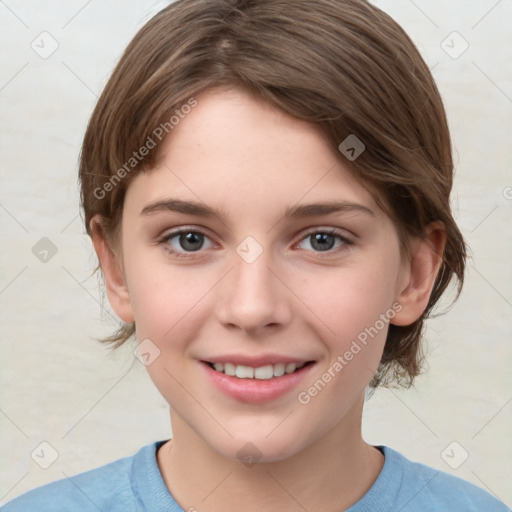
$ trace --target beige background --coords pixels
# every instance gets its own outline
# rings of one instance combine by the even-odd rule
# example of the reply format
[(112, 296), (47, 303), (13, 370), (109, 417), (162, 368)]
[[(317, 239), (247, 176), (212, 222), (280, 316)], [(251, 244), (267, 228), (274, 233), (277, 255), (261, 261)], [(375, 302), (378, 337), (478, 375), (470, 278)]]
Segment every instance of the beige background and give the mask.
[[(122, 50), (141, 25), (166, 2), (4, 0), (0, 5), (0, 38), (2, 46), (0, 76), (1, 131), (0, 202), (1, 264), (0, 287), (1, 354), (0, 451), (0, 504), (38, 485), (130, 455), (146, 443), (171, 437), (167, 407), (127, 345), (114, 354), (92, 339), (108, 333), (114, 324), (107, 303), (103, 314), (97, 279), (90, 276), (96, 263), (78, 213), (77, 158), (85, 126), (97, 98)], [(457, 220), (472, 250), (465, 290), (449, 314), (431, 321), (428, 330), (429, 370), (410, 391), (380, 390), (366, 405), (363, 431), (368, 442), (389, 445), (411, 458), (472, 481), (512, 505), (510, 465), (512, 458), (511, 424), (512, 254), (512, 156), (510, 138), (512, 125), (512, 40), (509, 29), (512, 16), (512, 0), (376, 1), (408, 31), (432, 69), (446, 104), (455, 148), (457, 172), (453, 204)], [(38, 242), (49, 250), (45, 264), (31, 251)], [(43, 60), (31, 46), (33, 40), (40, 53), (58, 45), (54, 53)], [(44, 236), (51, 240), (55, 254), (39, 240)], [(52, 461), (53, 449), (58, 457), (47, 470), (39, 467)]]

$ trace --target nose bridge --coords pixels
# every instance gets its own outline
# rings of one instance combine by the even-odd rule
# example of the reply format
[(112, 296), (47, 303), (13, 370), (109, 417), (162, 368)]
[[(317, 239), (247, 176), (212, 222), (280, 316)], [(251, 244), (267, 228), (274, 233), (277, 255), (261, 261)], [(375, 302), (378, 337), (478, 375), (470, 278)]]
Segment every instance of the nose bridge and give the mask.
[(285, 323), (289, 317), (289, 307), (287, 303), (288, 298), (282, 284), (271, 269), (273, 264), (270, 250), (263, 250), (263, 247), (254, 240), (249, 237), (239, 245), (233, 257), (233, 269), (223, 287), (219, 307), (219, 316), (221, 321), (226, 324), (233, 324), (244, 330), (254, 330), (271, 324), (275, 325)]

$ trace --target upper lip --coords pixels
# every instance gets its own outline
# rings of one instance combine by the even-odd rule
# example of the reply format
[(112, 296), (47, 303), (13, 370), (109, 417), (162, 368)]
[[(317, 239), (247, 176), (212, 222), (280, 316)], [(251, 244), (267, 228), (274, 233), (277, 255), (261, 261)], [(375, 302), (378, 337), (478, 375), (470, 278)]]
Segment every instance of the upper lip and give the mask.
[(293, 357), (275, 354), (262, 355), (258, 356), (251, 356), (244, 354), (227, 354), (225, 355), (213, 356), (203, 359), (203, 361), (211, 363), (231, 363), (237, 365), (249, 366), (255, 368), (268, 365), (273, 365), (281, 363), (284, 364), (294, 363), (298, 365), (314, 360), (310, 359)]

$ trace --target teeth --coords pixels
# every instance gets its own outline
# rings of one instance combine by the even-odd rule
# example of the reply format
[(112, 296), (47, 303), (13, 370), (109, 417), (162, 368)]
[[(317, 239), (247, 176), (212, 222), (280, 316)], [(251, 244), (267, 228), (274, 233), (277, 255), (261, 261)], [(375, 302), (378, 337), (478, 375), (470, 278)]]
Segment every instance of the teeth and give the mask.
[(304, 363), (298, 365), (295, 363), (287, 363), (289, 364), (280, 363), (273, 365), (267, 365), (255, 368), (249, 366), (239, 365), (235, 365), (231, 363), (218, 363), (213, 363), (214, 369), (229, 376), (236, 376), (237, 378), (248, 379), (268, 380), (274, 377), (280, 377), (285, 374), (290, 374), (304, 366)]
[(265, 366), (259, 367), (254, 370), (254, 378), (264, 380), (272, 378), (274, 375), (273, 365), (267, 365)]
[[(236, 369), (235, 365), (230, 363), (226, 363), (224, 366), (224, 373), (229, 376), (235, 376), (235, 373)], [(221, 363), (220, 363), (221, 365), (223, 364)]]
[(283, 363), (279, 363), (275, 365), (273, 365), (274, 371), (273, 369), (274, 376), (279, 377), (285, 374), (285, 366)]
[(285, 372), (288, 374), (292, 373), (296, 370), (297, 366), (295, 363), (288, 363), (285, 368)]
[(236, 368), (235, 373), (236, 377), (241, 378), (254, 378), (254, 368), (246, 366), (241, 365), (237, 365)]

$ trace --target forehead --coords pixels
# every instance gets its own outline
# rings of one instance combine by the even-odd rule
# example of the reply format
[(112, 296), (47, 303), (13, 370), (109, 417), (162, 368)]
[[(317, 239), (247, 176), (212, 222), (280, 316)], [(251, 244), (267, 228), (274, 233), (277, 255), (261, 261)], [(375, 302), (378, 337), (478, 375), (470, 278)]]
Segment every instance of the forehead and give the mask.
[(374, 210), (379, 209), (368, 190), (356, 179), (335, 148), (333, 149), (317, 126), (295, 118), (246, 92), (238, 89), (214, 89), (197, 96), (197, 106), (182, 117), (158, 149), (160, 155), (158, 167), (148, 172), (139, 174), (130, 185), (126, 200), (140, 208), (147, 203), (170, 195), (211, 205), (227, 213), (231, 210), (259, 216), (283, 211), (283, 205), (341, 200), (362, 204)]

